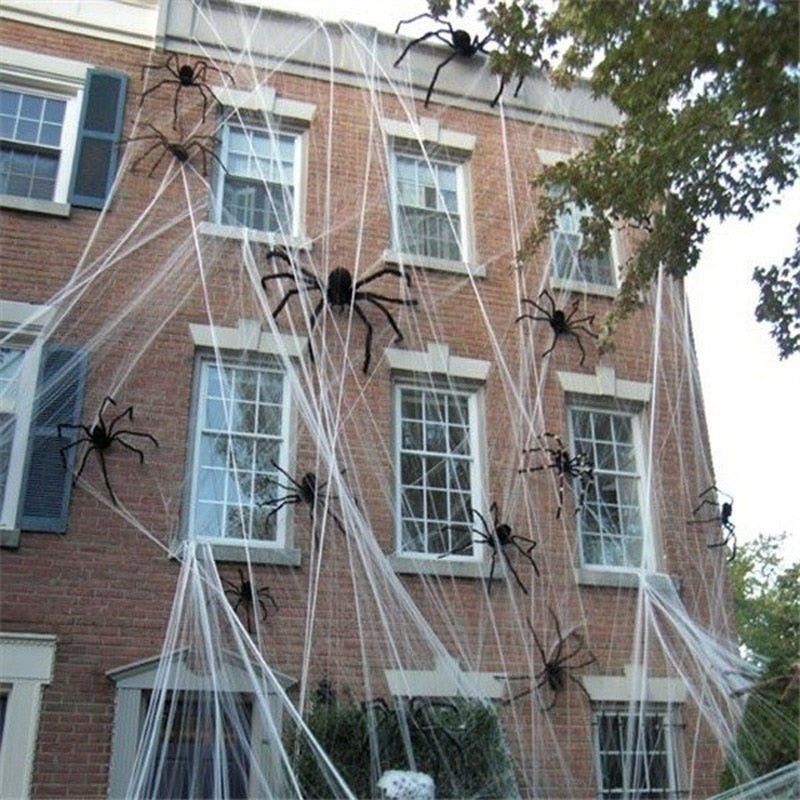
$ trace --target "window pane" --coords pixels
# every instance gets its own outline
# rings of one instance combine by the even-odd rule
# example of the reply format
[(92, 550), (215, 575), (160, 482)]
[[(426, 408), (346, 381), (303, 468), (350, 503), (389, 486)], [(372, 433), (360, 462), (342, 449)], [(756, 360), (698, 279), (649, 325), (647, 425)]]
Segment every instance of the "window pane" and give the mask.
[(398, 471), (400, 482), (401, 547), (406, 550), (439, 555), (463, 547), (457, 555), (472, 556), (469, 510), (472, 503), (472, 488), (471, 481), (472, 455), (468, 445), (470, 424), (469, 395), (462, 392), (451, 392), (404, 387), (399, 392), (399, 404), (401, 433), (398, 457)]
[(283, 398), (283, 374), (275, 369), (229, 365), (222, 368), (215, 364), (203, 363), (199, 398), (198, 433), (195, 469), (193, 535), (215, 537), (276, 539), (275, 526), (266, 529), (264, 503), (274, 495), (274, 487), (269, 479), (274, 473), (273, 463), (280, 463), (284, 411), (281, 403), (267, 404), (265, 398)]
[(610, 250), (591, 255), (581, 253), (584, 238), (581, 229), (581, 221), (587, 213), (571, 204), (558, 215), (555, 228), (551, 236), (552, 260), (552, 270), (554, 275), (560, 278), (609, 286), (613, 286), (615, 282)]

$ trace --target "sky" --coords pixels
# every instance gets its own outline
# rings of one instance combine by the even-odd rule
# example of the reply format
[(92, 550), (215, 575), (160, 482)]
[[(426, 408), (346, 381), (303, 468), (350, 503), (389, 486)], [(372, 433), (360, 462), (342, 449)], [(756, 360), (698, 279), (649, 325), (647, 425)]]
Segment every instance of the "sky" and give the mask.
[[(758, 286), (751, 280), (754, 266), (778, 264), (794, 249), (795, 228), (800, 218), (800, 185), (796, 185), (778, 204), (749, 222), (733, 221), (712, 225), (699, 265), (689, 274), (687, 285), (717, 485), (734, 499), (733, 521), (739, 543), (751, 540), (762, 534), (788, 534), (782, 555), (786, 565), (800, 560), (800, 399), (800, 354), (781, 362), (767, 324), (755, 322), (754, 312), (758, 299)], [(263, 5), (326, 19), (357, 21), (393, 32), (398, 22), (427, 11), (425, 0), (262, 0)]]

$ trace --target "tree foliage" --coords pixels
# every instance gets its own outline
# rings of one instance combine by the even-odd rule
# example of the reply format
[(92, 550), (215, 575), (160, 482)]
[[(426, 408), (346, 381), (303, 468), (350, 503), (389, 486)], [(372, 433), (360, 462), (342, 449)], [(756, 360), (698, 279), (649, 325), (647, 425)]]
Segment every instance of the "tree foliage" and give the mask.
[[(734, 218), (748, 220), (774, 202), (780, 193), (797, 179), (800, 150), (798, 111), (800, 10), (792, 0), (428, 0), (431, 12), (441, 16), (479, 6), (481, 19), (493, 35), (492, 70), (509, 80), (543, 70), (558, 86), (584, 79), (595, 95), (609, 98), (620, 112), (620, 121), (572, 159), (545, 168), (533, 181), (544, 190), (563, 186), (562, 192), (541, 191), (540, 213), (520, 256), (526, 258), (546, 239), (559, 210), (574, 202), (592, 212), (584, 224), (586, 253), (596, 252), (608, 246), (609, 225), (646, 231), (642, 246), (624, 267), (621, 289), (604, 329), (608, 339), (617, 321), (637, 307), (641, 291), (650, 285), (662, 265), (667, 273), (679, 279), (697, 264), (710, 221)], [(771, 321), (782, 358), (798, 350), (799, 270), (783, 272), (762, 269), (756, 276), (763, 290), (758, 317)]]
[(729, 764), (724, 777), (728, 785), (738, 784), (754, 776), (766, 774), (795, 760), (800, 746), (800, 689), (798, 685), (800, 662), (800, 561), (782, 570), (779, 551), (786, 536), (762, 536), (755, 541), (743, 544), (738, 549), (737, 558), (730, 566), (737, 630), (748, 657), (760, 669), (760, 677), (750, 689), (737, 743), (738, 760)]

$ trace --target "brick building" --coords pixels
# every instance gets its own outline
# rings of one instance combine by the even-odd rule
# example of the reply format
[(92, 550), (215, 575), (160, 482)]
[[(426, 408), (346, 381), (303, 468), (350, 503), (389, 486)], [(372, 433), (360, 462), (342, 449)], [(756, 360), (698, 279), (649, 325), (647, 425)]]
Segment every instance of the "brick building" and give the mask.
[[(613, 120), (614, 110), (579, 86), (566, 93), (534, 75), (492, 106), (498, 87), (482, 55), (443, 62), (453, 52), (429, 39), (402, 50), (419, 32), (405, 37), (215, 0), (109, 0), (105, 3), (4, 1), (2, 19), (0, 352), (2, 597), (0, 795), (37, 797), (170, 796), (137, 744), (178, 742), (196, 758), (199, 739), (145, 715), (154, 698), (221, 694), (247, 698), (247, 769), (227, 786), (231, 796), (291, 796), (297, 761), (276, 743), (326, 688), (338, 697), (417, 713), (456, 712), (455, 698), (473, 698), (493, 710), (511, 755), (520, 797), (704, 797), (715, 791), (730, 712), (721, 664), (734, 667), (725, 572), (714, 493), (695, 517), (699, 494), (713, 483), (684, 298), (679, 284), (660, 284), (617, 335), (615, 352), (599, 355), (591, 334), (610, 303), (632, 239), (616, 230), (608, 255), (582, 258), (578, 210), (560, 219), (549, 248), (519, 267), (514, 257), (537, 208), (530, 179), (542, 166), (571, 155)], [(577, 334), (556, 337), (543, 314), (559, 308), (573, 314)], [(343, 266), (358, 283), (352, 308), (347, 284), (328, 277)], [(106, 450), (95, 426), (99, 413), (117, 436)], [(563, 446), (573, 477), (556, 468)], [(464, 734), (459, 725), (439, 733), (451, 742)], [(430, 715), (416, 732), (438, 730)]]

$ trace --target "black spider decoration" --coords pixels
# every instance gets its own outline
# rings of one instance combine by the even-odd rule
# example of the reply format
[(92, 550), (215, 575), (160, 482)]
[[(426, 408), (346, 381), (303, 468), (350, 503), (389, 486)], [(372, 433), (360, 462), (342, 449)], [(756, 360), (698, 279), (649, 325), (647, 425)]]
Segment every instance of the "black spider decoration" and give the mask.
[[(544, 694), (549, 696), (549, 700), (545, 700), (542, 707), (546, 712), (555, 706), (559, 693), (567, 689), (567, 681), (571, 681), (578, 686), (587, 698), (591, 699), (586, 689), (573, 672), (594, 663), (597, 659), (586, 647), (584, 638), (574, 629), (563, 636), (558, 619), (552, 609), (547, 607), (555, 627), (556, 640), (548, 655), (534, 628), (530, 618), (526, 619), (537, 650), (544, 666), (533, 676), (536, 690), (544, 690)], [(529, 688), (513, 696), (508, 702), (512, 702), (531, 693), (535, 689)], [(582, 660), (574, 661), (584, 653)], [(567, 645), (571, 641), (573, 645)]]
[[(266, 292), (268, 281), (279, 278), (288, 278), (302, 285), (288, 290), (273, 312), (273, 318), (276, 318), (289, 299), (303, 291), (318, 291), (322, 293), (322, 297), (312, 312), (309, 323), (309, 328), (312, 332), (324, 307), (341, 310), (350, 306), (366, 327), (365, 356), (362, 371), (367, 374), (371, 358), (371, 347), (373, 327), (359, 304), (362, 300), (371, 303), (382, 311), (396, 335), (396, 342), (402, 341), (403, 336), (391, 312), (385, 307), (384, 303), (393, 303), (409, 306), (416, 306), (418, 300), (392, 297), (370, 291), (363, 291), (362, 287), (384, 275), (394, 275), (405, 279), (407, 286), (411, 285), (410, 275), (395, 268), (385, 267), (364, 278), (354, 282), (350, 271), (342, 267), (334, 268), (328, 276), (327, 284), (323, 285), (314, 273), (303, 267), (297, 268), (284, 250), (274, 249), (267, 253), (267, 258), (280, 258), (293, 269), (288, 272), (280, 272), (264, 276), (260, 280)], [(313, 361), (313, 350), (309, 341), (309, 351)]]
[(204, 176), (207, 172), (209, 156), (214, 159), (225, 172), (228, 172), (219, 157), (212, 148), (218, 143), (215, 137), (208, 135), (192, 135), (184, 139), (170, 139), (149, 122), (144, 125), (154, 132), (125, 139), (125, 143), (147, 140), (155, 140), (147, 149), (133, 160), (130, 167), (133, 173), (144, 160), (159, 147), (164, 148), (147, 173), (150, 178), (167, 154), (171, 154), (181, 164), (185, 164), (191, 159), (193, 151), (201, 152)]
[(128, 407), (108, 423), (104, 421), (103, 414), (107, 405), (118, 405), (110, 396), (105, 396), (99, 411), (97, 421), (91, 427), (87, 425), (62, 423), (57, 426), (58, 436), (62, 438), (64, 430), (81, 430), (86, 434), (60, 449), (62, 460), (66, 469), (66, 451), (83, 443), (89, 443), (78, 468), (74, 476), (73, 483), (77, 482), (85, 466), (89, 453), (94, 449), (98, 454), (106, 487), (114, 504), (118, 504), (109, 480), (105, 458), (106, 451), (116, 442), (139, 455), (140, 464), (144, 464), (144, 454), (140, 449), (125, 441), (122, 437), (127, 436), (146, 438), (159, 447), (158, 441), (149, 433), (116, 428), (117, 424), (126, 417), (131, 423), (133, 419), (133, 406)]
[(594, 321), (594, 314), (575, 319), (573, 318), (578, 311), (579, 302), (578, 298), (573, 302), (568, 313), (558, 308), (553, 298), (547, 290), (543, 290), (538, 298), (546, 297), (550, 305), (550, 310), (527, 298), (522, 298), (520, 302), (528, 304), (541, 312), (544, 316), (533, 314), (523, 314), (517, 317), (515, 323), (525, 319), (548, 322), (553, 332), (553, 339), (551, 345), (542, 355), (543, 357), (549, 354), (555, 347), (560, 335), (573, 336), (576, 340), (581, 352), (580, 366), (584, 364), (586, 353), (580, 338), (580, 333), (584, 333), (593, 338), (597, 339), (598, 335), (584, 325), (586, 322), (590, 327)]
[(555, 518), (559, 519), (563, 508), (564, 496), (564, 486), (567, 478), (577, 480), (580, 488), (575, 506), (576, 515), (583, 507), (589, 487), (593, 485), (594, 473), (594, 465), (587, 453), (580, 451), (573, 456), (557, 434), (546, 432), (542, 436), (538, 437), (543, 446), (523, 450), (523, 454), (540, 452), (545, 454), (550, 458), (549, 463), (519, 468), (517, 473), (523, 473), (553, 469), (558, 477), (558, 507)]
[[(733, 498), (713, 485), (700, 492), (699, 498), (701, 502), (693, 510), (691, 514), (695, 515), (705, 506), (712, 506), (716, 512), (713, 516), (703, 519), (690, 520), (688, 524), (698, 524), (718, 522), (725, 532), (723, 539), (709, 544), (709, 548), (723, 547), (730, 544), (731, 552), (728, 561), (734, 561), (736, 554), (736, 545), (735, 526), (731, 520), (733, 505)], [(717, 499), (717, 494), (727, 498), (720, 504)], [(714, 500), (707, 497), (713, 493)]]
[[(536, 546), (536, 542), (532, 539), (514, 534), (510, 525), (499, 520), (499, 512), (497, 503), (493, 502), (490, 507), (492, 515), (492, 521), (491, 525), (477, 509), (472, 508), (471, 513), (480, 521), (482, 529), (471, 529), (479, 538), (480, 542), (487, 544), (491, 550), (491, 563), (488, 581), (488, 592), (491, 592), (492, 584), (498, 553), (502, 553), (506, 565), (514, 577), (519, 587), (525, 594), (529, 593), (527, 588), (523, 583), (513, 565), (507, 548), (511, 546), (520, 552), (522, 556), (529, 561), (538, 578), (540, 574), (531, 552)], [(473, 546), (473, 539), (438, 557), (441, 558), (461, 552)], [(524, 547), (520, 542), (526, 543)]]
[[(436, 24), (444, 26), (430, 31), (417, 38), (412, 40), (407, 44), (393, 65), (397, 67), (412, 47), (430, 38), (435, 38), (449, 47), (452, 51), (436, 68), (426, 94), (424, 105), (428, 106), (433, 89), (441, 69), (458, 56), (468, 59), (480, 52), (489, 54), (485, 46), (491, 39), (491, 34), (487, 34), (484, 38), (470, 35), (465, 29), (454, 29), (451, 23), (430, 13), (422, 13), (412, 18), (400, 21), (396, 27), (395, 34), (399, 33), (401, 26), (423, 18), (432, 19)], [(502, 80), (500, 89), (491, 105), (495, 105), (504, 87)]]
[(268, 617), (268, 610), (263, 598), (267, 599), (275, 610), (278, 611), (278, 606), (268, 587), (263, 587), (255, 590), (252, 583), (245, 575), (243, 569), (238, 567), (239, 583), (237, 584), (221, 576), (221, 580), (225, 587), (224, 593), (232, 598), (233, 608), (234, 613), (238, 613), (239, 607), (244, 608), (247, 632), (252, 634), (252, 615), (256, 608), (256, 604), (261, 612), (261, 621), (265, 622)]
[(142, 67), (142, 81), (147, 70), (160, 70), (165, 69), (172, 77), (164, 78), (144, 91), (139, 100), (140, 107), (146, 97), (164, 85), (176, 85), (173, 107), (173, 128), (177, 127), (179, 95), (184, 88), (196, 88), (203, 100), (203, 107), (202, 120), (206, 119), (209, 97), (216, 99), (211, 88), (206, 81), (206, 74), (208, 70), (214, 70), (220, 75), (225, 76), (235, 86), (235, 81), (230, 72), (223, 70), (200, 59), (192, 64), (188, 63), (180, 64), (176, 54), (171, 54), (164, 64), (156, 65), (147, 64)]
[[(272, 461), (272, 466), (277, 470), (288, 480), (289, 484), (285, 484), (275, 479), (271, 479), (278, 487), (290, 493), (282, 497), (277, 497), (266, 501), (260, 505), (272, 506), (265, 519), (265, 526), (271, 517), (286, 505), (302, 503), (308, 506), (310, 519), (314, 523), (318, 507), (326, 501), (337, 497), (324, 493), (328, 482), (319, 482), (314, 472), (307, 472), (297, 481), (276, 463)], [(341, 532), (345, 534), (345, 529), (340, 519), (328, 508), (327, 515)]]

